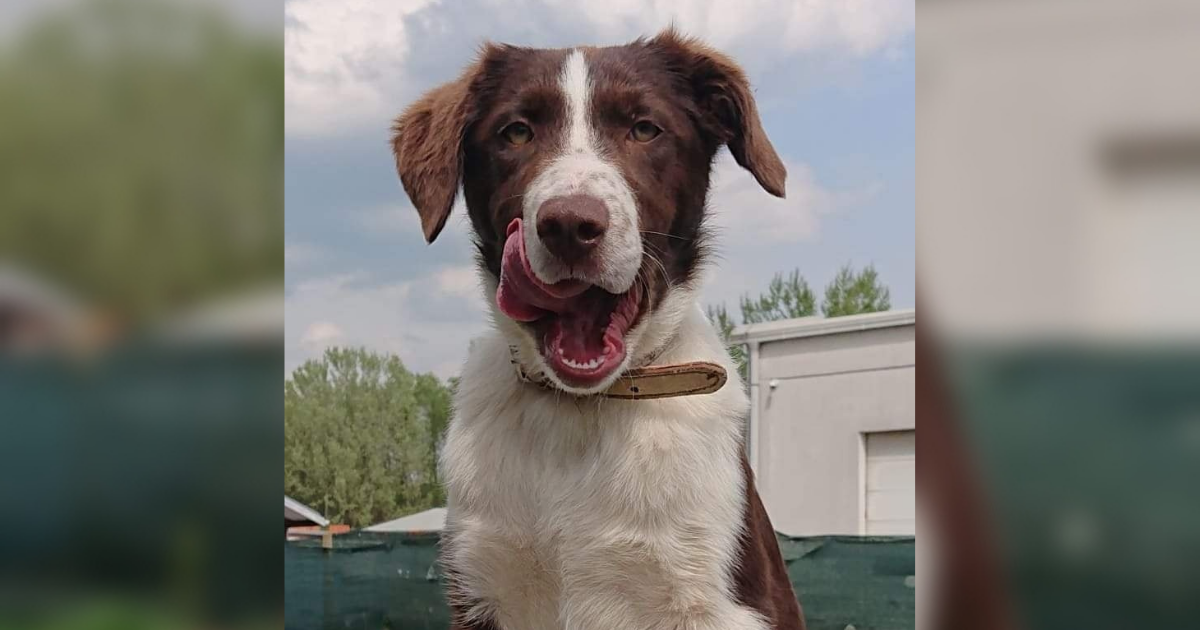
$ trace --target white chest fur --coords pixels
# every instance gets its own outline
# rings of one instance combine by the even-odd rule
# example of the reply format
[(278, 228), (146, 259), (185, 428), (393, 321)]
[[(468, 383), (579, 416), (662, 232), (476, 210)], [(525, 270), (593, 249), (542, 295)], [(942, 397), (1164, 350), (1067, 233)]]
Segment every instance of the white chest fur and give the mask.
[[(478, 347), (464, 370), (441, 460), (449, 507), (446, 559), (457, 576), (455, 596), (479, 614), (496, 619), (504, 630), (666, 629), (760, 630), (766, 627), (754, 612), (735, 604), (730, 575), (743, 522), (744, 484), (739, 458), (742, 424), (748, 402), (736, 377), (716, 394), (651, 401), (579, 399), (521, 384), (509, 364), (509, 349), (498, 332)], [(719, 360), (735, 373), (716, 337), (702, 320), (683, 324), (677, 345), (661, 358), (665, 362), (700, 359)]]

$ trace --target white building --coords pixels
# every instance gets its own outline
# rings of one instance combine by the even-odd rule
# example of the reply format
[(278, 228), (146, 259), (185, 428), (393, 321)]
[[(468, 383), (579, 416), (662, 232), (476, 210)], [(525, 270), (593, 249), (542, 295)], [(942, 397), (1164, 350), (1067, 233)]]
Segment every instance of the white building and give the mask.
[(734, 341), (748, 345), (750, 391), (752, 406), (748, 438), (748, 457), (756, 474), (759, 491), (776, 530), (791, 535), (861, 534), (880, 535), (915, 535), (916, 462), (915, 399), (915, 309), (832, 318), (804, 318), (743, 326), (734, 331)]

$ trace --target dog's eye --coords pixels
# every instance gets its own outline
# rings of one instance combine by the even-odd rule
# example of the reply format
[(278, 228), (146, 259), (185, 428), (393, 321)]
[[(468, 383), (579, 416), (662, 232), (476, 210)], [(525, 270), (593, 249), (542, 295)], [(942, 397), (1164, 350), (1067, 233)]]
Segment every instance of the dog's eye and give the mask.
[(630, 132), (630, 136), (633, 140), (643, 143), (649, 142), (661, 134), (661, 129), (649, 121), (643, 120), (635, 123)]
[(502, 137), (511, 144), (515, 146), (521, 146), (529, 142), (533, 137), (533, 131), (527, 124), (520, 122), (514, 122), (503, 128), (500, 133)]

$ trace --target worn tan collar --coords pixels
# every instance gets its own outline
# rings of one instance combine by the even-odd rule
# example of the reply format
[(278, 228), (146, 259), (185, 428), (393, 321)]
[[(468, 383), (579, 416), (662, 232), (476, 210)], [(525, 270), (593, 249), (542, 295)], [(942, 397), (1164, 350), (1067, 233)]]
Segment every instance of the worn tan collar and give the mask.
[[(592, 395), (610, 398), (632, 400), (658, 399), (712, 393), (721, 389), (727, 381), (727, 371), (720, 365), (704, 361), (692, 362), (635, 368), (625, 371), (608, 389)], [(517, 349), (510, 346), (511, 361), (522, 381), (549, 389), (558, 389), (554, 383), (544, 375), (527, 373), (517, 359)]]

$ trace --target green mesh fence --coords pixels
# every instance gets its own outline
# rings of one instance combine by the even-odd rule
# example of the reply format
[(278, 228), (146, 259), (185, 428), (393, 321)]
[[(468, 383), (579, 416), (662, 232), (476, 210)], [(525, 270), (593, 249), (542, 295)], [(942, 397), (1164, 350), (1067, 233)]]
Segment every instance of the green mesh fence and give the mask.
[[(361, 630), (385, 628), (400, 630), (445, 630), (449, 621), (436, 564), (437, 536), (382, 535), (359, 532), (336, 537), (334, 549), (324, 551), (317, 540), (285, 543), (284, 565), (285, 585), (285, 627), (290, 630)], [(780, 544), (789, 574), (803, 606), (809, 628), (815, 630), (901, 630), (914, 628), (915, 594), (913, 587), (915, 551), (913, 538), (824, 537), (795, 539), (780, 537)]]

